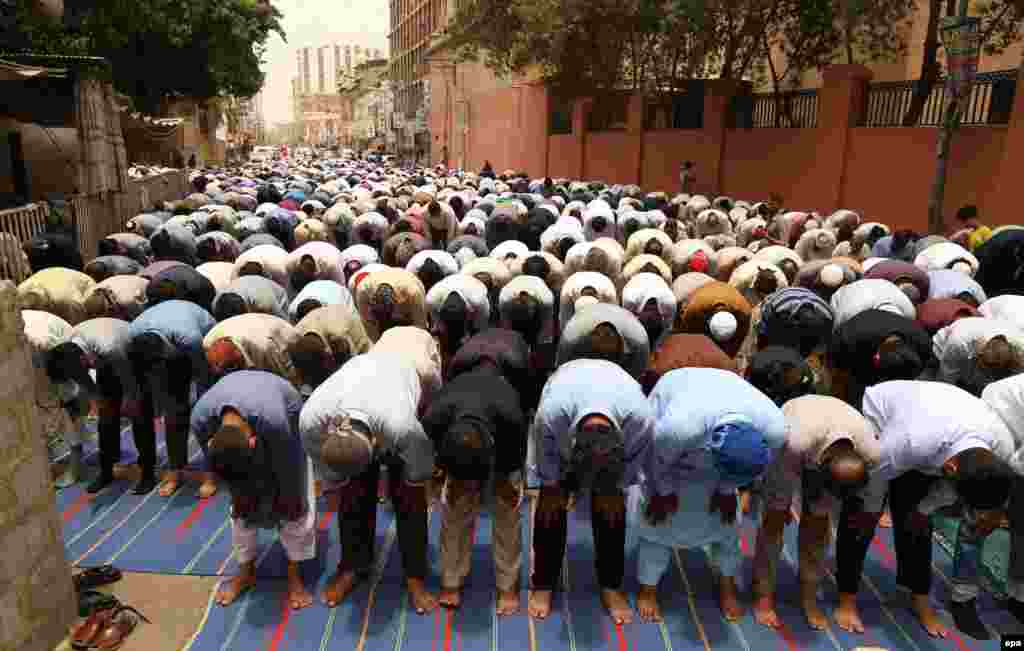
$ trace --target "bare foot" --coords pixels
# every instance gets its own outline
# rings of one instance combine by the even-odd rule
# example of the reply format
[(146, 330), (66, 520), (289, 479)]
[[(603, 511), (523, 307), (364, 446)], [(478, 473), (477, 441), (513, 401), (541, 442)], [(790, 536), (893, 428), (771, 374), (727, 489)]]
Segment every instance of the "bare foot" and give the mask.
[(640, 589), (637, 594), (637, 610), (640, 616), (644, 621), (653, 622), (661, 622), (661, 617), (660, 608), (657, 599), (657, 591), (656, 586), (651, 586), (641, 585)]
[(848, 632), (855, 633), (864, 633), (864, 625), (860, 617), (856, 602), (856, 595), (839, 594), (839, 603), (834, 612), (834, 616), (837, 624), (840, 628)]
[(357, 576), (355, 572), (351, 571), (347, 572), (338, 572), (330, 581), (326, 586), (322, 593), (321, 598), (324, 604), (329, 608), (333, 608), (340, 604), (353, 589), (357, 583)]
[(775, 629), (779, 628), (782, 623), (774, 605), (774, 598), (770, 596), (765, 596), (756, 598), (753, 607), (753, 612), (755, 620), (762, 625)]
[(434, 610), (438, 606), (437, 597), (426, 589), (423, 579), (408, 578), (406, 581), (411, 606), (416, 610), (418, 614), (425, 614)]
[(551, 613), (552, 590), (536, 590), (529, 592), (528, 599), (528, 612), (531, 617), (538, 619), (544, 619)]
[(159, 495), (163, 497), (168, 497), (174, 494), (178, 489), (180, 480), (177, 471), (169, 471), (164, 477), (159, 489)]
[(931, 637), (936, 637), (945, 638), (947, 634), (947, 630), (945, 626), (939, 619), (936, 613), (930, 604), (928, 595), (912, 595), (912, 609), (917, 616), (919, 621)]
[(827, 626), (827, 617), (818, 605), (816, 594), (802, 598), (802, 606), (805, 618), (810, 628), (817, 630), (824, 630)]
[(232, 603), (242, 594), (255, 585), (255, 574), (241, 573), (230, 579), (226, 585), (222, 585), (218, 591), (216, 598), (216, 602), (222, 606), (226, 606)]
[(721, 577), (719, 583), (719, 593), (720, 605), (723, 615), (727, 621), (733, 622), (739, 620), (743, 615), (745, 610), (739, 600), (737, 586), (733, 577)]
[(439, 592), (438, 600), (440, 605), (446, 608), (456, 609), (460, 607), (461, 603), (461, 590), (458, 588), (447, 589), (449, 588), (444, 588)]
[(313, 601), (313, 597), (305, 587), (300, 577), (297, 576), (288, 578), (288, 596), (290, 607), (294, 610), (298, 610), (312, 605)]
[(507, 591), (499, 590), (497, 600), (496, 611), (499, 616), (509, 616), (517, 614), (520, 608), (520, 598), (518, 590)]
[(880, 517), (878, 522), (878, 526), (885, 528), (892, 528), (893, 525), (891, 515), (889, 511), (885, 510)]
[(601, 594), (601, 600), (613, 622), (617, 624), (628, 624), (632, 622), (633, 612), (628, 601), (623, 593), (619, 591), (606, 589), (602, 589)]
[(216, 481), (211, 478), (206, 478), (201, 484), (198, 490), (197, 494), (202, 500), (213, 496), (217, 492), (218, 488)]

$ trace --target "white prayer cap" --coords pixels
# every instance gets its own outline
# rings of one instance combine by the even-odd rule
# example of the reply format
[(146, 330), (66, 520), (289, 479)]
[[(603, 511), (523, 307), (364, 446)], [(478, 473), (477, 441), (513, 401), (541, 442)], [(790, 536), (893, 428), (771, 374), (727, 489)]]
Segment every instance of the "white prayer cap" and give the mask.
[(833, 263), (823, 267), (820, 273), (820, 278), (823, 285), (829, 288), (836, 288), (840, 286), (845, 278), (845, 273), (843, 267), (838, 264)]
[(709, 321), (709, 329), (714, 340), (721, 343), (730, 340), (738, 329), (738, 323), (734, 315), (728, 312), (720, 311), (715, 314)]

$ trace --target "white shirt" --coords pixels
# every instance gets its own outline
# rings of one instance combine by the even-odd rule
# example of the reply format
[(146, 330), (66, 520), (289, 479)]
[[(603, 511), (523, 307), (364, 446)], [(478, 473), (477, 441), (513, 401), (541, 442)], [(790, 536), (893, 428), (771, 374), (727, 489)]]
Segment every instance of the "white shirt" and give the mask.
[(997, 336), (1005, 336), (1009, 342), (1017, 347), (1024, 345), (1024, 332), (1010, 322), (997, 319), (981, 317), (964, 317), (941, 329), (933, 337), (933, 351), (940, 364), (939, 379), (954, 384), (966, 376), (977, 364), (978, 348)]
[(872, 309), (886, 310), (906, 317), (912, 320), (916, 318), (916, 308), (903, 291), (890, 281), (882, 279), (862, 279), (842, 287), (834, 293), (831, 299), (831, 305), (834, 315), (834, 329), (838, 330), (841, 325), (861, 312)]
[[(984, 401), (957, 387), (946, 383), (904, 380), (897, 380), (874, 385), (865, 391), (862, 410), (865, 416), (879, 431), (881, 450), (880, 464), (871, 474), (871, 480), (865, 492), (865, 512), (881, 512), (889, 480), (911, 470), (942, 477), (942, 465), (961, 452), (974, 448), (990, 449), (997, 457), (1008, 458), (1013, 448), (1012, 436), (1000, 420)], [(929, 511), (952, 503), (957, 498), (949, 482), (941, 482), (927, 499)]]
[(1013, 439), (1013, 448), (1002, 458), (1017, 475), (1024, 475), (1024, 374), (1019, 374), (990, 384), (983, 390), (981, 398), (996, 414), (1003, 422)]
[(995, 319), (1000, 319), (1006, 321), (1011, 322), (1020, 329), (1024, 329), (1024, 296), (1008, 295), (1002, 295), (988, 300), (981, 304), (978, 309), (983, 316)]

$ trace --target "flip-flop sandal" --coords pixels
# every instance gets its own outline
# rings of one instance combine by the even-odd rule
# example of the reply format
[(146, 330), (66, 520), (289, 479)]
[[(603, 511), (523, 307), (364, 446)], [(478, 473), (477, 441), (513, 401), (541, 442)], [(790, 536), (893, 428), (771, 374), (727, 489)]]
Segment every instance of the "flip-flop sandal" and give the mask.
[(92, 648), (93, 643), (108, 625), (117, 611), (121, 607), (118, 603), (115, 607), (95, 611), (83, 621), (72, 627), (69, 635), (71, 644), (74, 649), (81, 651)]
[(113, 651), (119, 649), (136, 628), (140, 620), (147, 623), (151, 623), (148, 619), (133, 607), (123, 605), (116, 609), (106, 628), (95, 639), (91, 648), (100, 651)]
[(78, 593), (78, 608), (80, 617), (88, 618), (93, 613), (97, 611), (116, 607), (120, 605), (118, 599), (112, 595), (94, 590), (86, 590)]
[(119, 581), (122, 577), (121, 571), (111, 565), (105, 565), (99, 567), (88, 569), (83, 572), (78, 574), (73, 577), (74, 585), (77, 591), (87, 590)]

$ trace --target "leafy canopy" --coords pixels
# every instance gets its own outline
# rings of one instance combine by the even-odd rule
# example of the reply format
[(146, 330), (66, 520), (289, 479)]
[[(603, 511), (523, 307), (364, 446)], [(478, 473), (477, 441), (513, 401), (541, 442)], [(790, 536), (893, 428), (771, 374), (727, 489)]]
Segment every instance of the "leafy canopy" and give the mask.
[(181, 96), (205, 100), (220, 96), (251, 97), (260, 91), (265, 75), (260, 69), (268, 39), (273, 32), (286, 39), (280, 20), (282, 13), (261, 0), (85, 0), (90, 7), (77, 29), (66, 29), (59, 23), (36, 15), (29, 0), (18, 0), (17, 29), (31, 51), (44, 54), (87, 55), (104, 57), (111, 63), (115, 88), (131, 98), (134, 110), (156, 114), (164, 99)]

